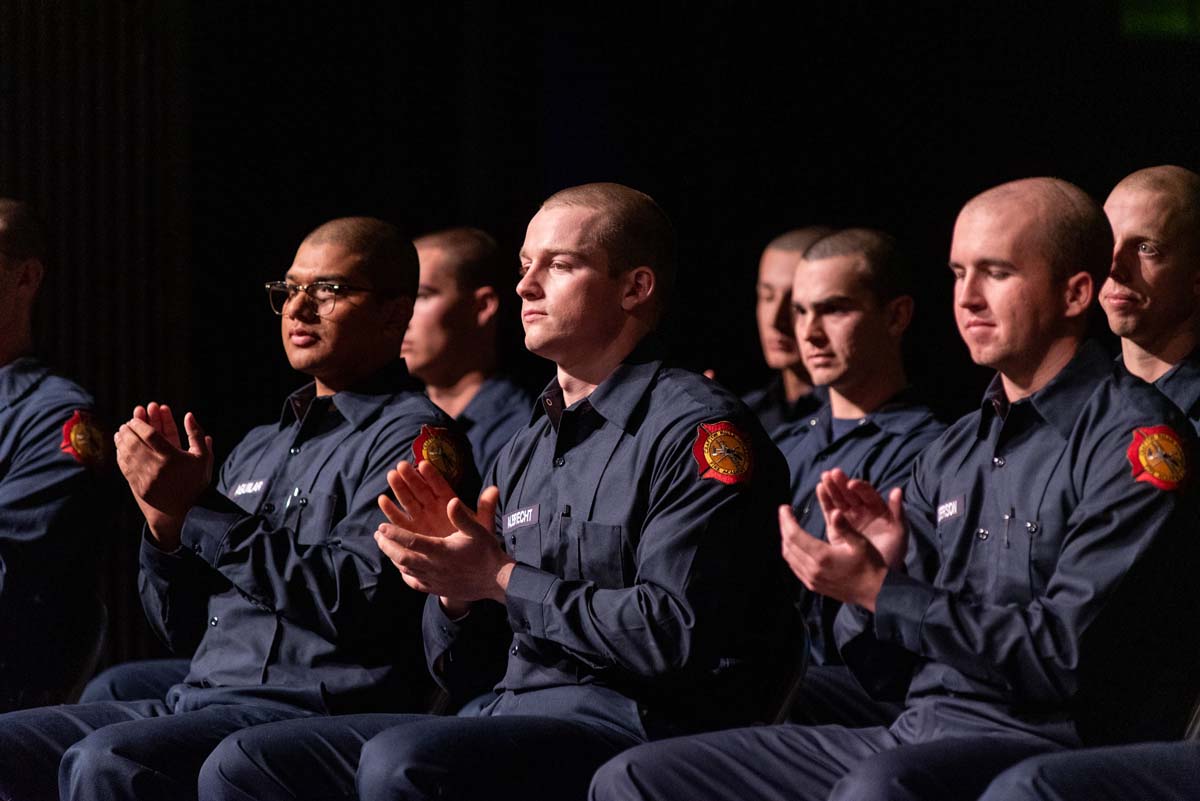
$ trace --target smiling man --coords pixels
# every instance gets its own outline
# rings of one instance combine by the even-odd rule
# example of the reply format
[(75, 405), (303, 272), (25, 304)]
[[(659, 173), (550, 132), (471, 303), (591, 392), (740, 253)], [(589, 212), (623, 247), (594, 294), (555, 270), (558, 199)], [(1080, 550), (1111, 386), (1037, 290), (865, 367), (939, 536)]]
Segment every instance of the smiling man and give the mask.
[(424, 618), (427, 660), (438, 681), (459, 700), (487, 695), (458, 717), (376, 715), (294, 721), (257, 727), (226, 738), (201, 776), (202, 795), (209, 799), (336, 798), (356, 794), (365, 801), (400, 798), (579, 798), (598, 764), (619, 751), (649, 738), (760, 718), (772, 696), (776, 643), (789, 616), (774, 537), (773, 506), (786, 497), (783, 461), (747, 408), (711, 381), (665, 364), (654, 332), (674, 274), (674, 237), (668, 218), (650, 197), (621, 185), (592, 184), (562, 191), (547, 199), (527, 227), (518, 289), (528, 350), (556, 362), (558, 374), (538, 399), (532, 418), (500, 454), (474, 516), (423, 470), (402, 466), (391, 478), (407, 513), (393, 509), (377, 540), (411, 586), (429, 594)]
[[(1200, 428), (1200, 355), (1196, 352), (1200, 330), (1200, 175), (1178, 166), (1158, 166), (1137, 171), (1116, 184), (1104, 206), (1116, 237), (1111, 269), (1099, 296), (1111, 329), (1121, 337), (1122, 362), (1133, 375), (1152, 383)], [(980, 801), (1103, 801), (1136, 797), (1140, 801), (1180, 801), (1200, 797), (1200, 743), (1194, 739), (1172, 743), (1148, 743), (1056, 754), (1028, 760), (998, 776)], [(1179, 647), (1188, 648), (1187, 637), (1183, 637)]]
[(195, 650), (188, 675), (161, 700), (52, 707), (0, 716), (0, 798), (196, 798), (196, 776), (208, 752), (229, 732), (255, 723), (370, 708), (414, 708), (425, 702), (427, 687), (417, 637), (422, 597), (403, 586), (377, 550), (371, 535), (384, 517), (377, 504), (387, 470), (399, 460), (431, 461), (466, 493), (478, 486), (469, 453), (448, 430), (449, 419), (432, 405), (396, 359), (416, 289), (417, 265), (412, 245), (391, 225), (369, 218), (347, 218), (324, 224), (304, 239), (284, 280), (267, 285), (271, 306), (280, 317), (284, 350), (291, 365), (314, 380), (287, 398), (277, 421), (252, 430), (227, 458), (215, 488), (210, 488), (212, 446), (192, 414), (185, 415), (186, 449), (167, 406), (140, 407), (116, 435), (118, 462), (147, 521), (141, 549), (140, 589), (150, 625), (170, 648)]
[(617, 757), (596, 773), (592, 795), (599, 799), (890, 799), (975, 799), (997, 773), (1027, 757), (1077, 746), (1084, 740), (1180, 733), (1195, 689), (1193, 652), (1179, 648), (1178, 634), (1198, 625), (1191, 581), (1197, 566), (1195, 494), (1187, 460), (1195, 446), (1192, 429), (1155, 389), (1116, 368), (1099, 347), (1083, 342), (1089, 308), (1108, 270), (1113, 237), (1101, 210), (1085, 193), (1064, 181), (1042, 178), (1004, 184), (972, 199), (957, 216), (950, 253), (956, 321), (974, 361), (997, 371), (979, 409), (952, 426), (917, 458), (909, 484), (882, 497), (870, 484), (828, 473), (817, 490), (827, 522), (826, 541), (804, 532), (786, 507), (780, 510), (784, 557), (808, 588), (843, 602), (835, 630), (842, 657), (862, 685), (879, 697), (904, 697), (906, 709), (890, 727), (792, 726), (734, 730), (640, 746)]

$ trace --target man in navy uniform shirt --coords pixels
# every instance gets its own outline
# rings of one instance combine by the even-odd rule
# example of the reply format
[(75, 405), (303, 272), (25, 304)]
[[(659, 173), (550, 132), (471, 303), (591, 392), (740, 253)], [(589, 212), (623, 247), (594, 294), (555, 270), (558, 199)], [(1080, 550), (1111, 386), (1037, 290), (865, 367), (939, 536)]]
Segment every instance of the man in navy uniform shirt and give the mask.
[(823, 393), (814, 393), (813, 383), (805, 368), (793, 329), (791, 304), (793, 280), (796, 265), (807, 247), (833, 230), (818, 225), (786, 231), (768, 243), (760, 258), (756, 284), (756, 317), (763, 358), (774, 374), (767, 384), (746, 394), (742, 399), (758, 416), (764, 428), (773, 436), (780, 427), (807, 415), (820, 407)]
[(99, 624), (95, 614), (95, 529), (88, 526), (88, 512), (94, 512), (94, 471), (103, 461), (107, 439), (92, 422), (92, 397), (74, 383), (55, 375), (33, 355), (32, 308), (45, 271), (47, 241), (43, 225), (26, 203), (0, 198), (0, 712), (60, 701), (73, 687)]
[[(848, 229), (823, 237), (810, 246), (796, 268), (791, 294), (796, 337), (805, 366), (815, 385), (827, 388), (829, 403), (774, 435), (790, 466), (794, 510), (800, 523), (815, 537), (824, 537), (824, 520), (814, 493), (823, 472), (834, 469), (881, 487), (901, 486), (908, 478), (914, 458), (945, 428), (909, 387), (902, 354), (902, 338), (913, 315), (909, 268), (892, 237), (882, 232), (866, 229)], [(895, 715), (891, 705), (881, 710), (866, 697), (841, 663), (832, 634), (839, 602), (809, 592), (804, 600), (812, 662), (793, 719), (808, 722), (875, 722)]]
[[(1105, 210), (1114, 229), (1115, 241), (1111, 270), (1099, 297), (1111, 329), (1121, 337), (1122, 361), (1129, 372), (1157, 386), (1200, 429), (1200, 267), (1200, 175), (1178, 166), (1160, 166), (1137, 171), (1119, 182), (1106, 201)], [(1030, 759), (998, 776), (981, 799), (988, 801), (1101, 801), (1136, 798), (1140, 801), (1184, 801), (1200, 797), (1200, 741), (1192, 740), (1168, 743), (1149, 743), (1069, 752)], [(1196, 631), (1179, 629), (1181, 649), (1195, 643)]]
[(532, 399), (526, 391), (498, 371), (498, 330), (502, 305), (501, 292), (511, 292), (515, 271), (500, 258), (495, 241), (485, 231), (469, 228), (454, 228), (421, 236), (414, 241), (420, 262), (420, 281), (411, 322), (406, 333), (401, 353), (413, 374), (425, 382), (427, 394), (443, 411), (455, 418), (469, 440), (481, 474), (490, 467), (503, 445), (526, 423)]
[(430, 403), (396, 358), (416, 293), (417, 263), (413, 246), (393, 226), (371, 218), (347, 218), (324, 224), (303, 240), (285, 280), (267, 285), (290, 364), (315, 380), (286, 399), (279, 421), (252, 430), (228, 457), (216, 488), (210, 490), (211, 442), (190, 413), (184, 417), (186, 449), (167, 406), (140, 407), (115, 436), (119, 464), (147, 521), (141, 552), (140, 592), (151, 626), (171, 648), (196, 648), (188, 676), (162, 700), (43, 708), (0, 716), (0, 798), (195, 798), (197, 772), (208, 753), (229, 732), (254, 723), (369, 708), (420, 707), (427, 691), (416, 637), (422, 598), (394, 578), (370, 536), (383, 516), (377, 505), (388, 467), (405, 458), (434, 466), (466, 492), (478, 483), (469, 452), (447, 428), (451, 421)]
[[(414, 241), (420, 265), (419, 285), (400, 353), (410, 373), (424, 382), (427, 393), (437, 406), (454, 418), (470, 443), (476, 464), (483, 473), (509, 438), (527, 421), (532, 399), (527, 392), (497, 370), (498, 352), (497, 331), (501, 306), (500, 289), (513, 281), (515, 271), (502, 264), (495, 241), (485, 231), (469, 228), (455, 228), (424, 235)], [(159, 659), (125, 663), (109, 668), (89, 682), (83, 693), (83, 701), (162, 698), (171, 686), (183, 680), (190, 668), (188, 659)]]
[(393, 513), (377, 539), (412, 587), (430, 593), (425, 612), (426, 657), (439, 682), (459, 700), (495, 688), (462, 717), (356, 716), (266, 725), (230, 736), (215, 752), (200, 779), (204, 798), (322, 798), (354, 794), (363, 799), (582, 797), (594, 769), (612, 754), (654, 736), (762, 718), (773, 691), (772, 653), (788, 619), (775, 533), (774, 506), (787, 497), (785, 463), (745, 405), (702, 376), (667, 366), (653, 334), (673, 275), (674, 239), (668, 218), (648, 196), (617, 184), (591, 184), (562, 191), (547, 200), (527, 227), (519, 285), (527, 348), (557, 363), (557, 376), (540, 397), (529, 424), (502, 450), (473, 516), (462, 502), (422, 480), (430, 471), (403, 466), (391, 480), (408, 514)]
[(593, 779), (594, 798), (974, 799), (998, 772), (1031, 755), (1072, 747), (1089, 738), (1152, 736), (1181, 730), (1194, 689), (1194, 654), (1178, 648), (1178, 634), (1197, 625), (1191, 578), (1197, 565), (1195, 497), (1189, 473), (1195, 432), (1155, 389), (1116, 368), (1103, 350), (1083, 341), (1089, 307), (1107, 271), (1113, 238), (1102, 211), (1082, 190), (1059, 180), (1030, 179), (996, 187), (971, 200), (957, 218), (951, 250), (956, 320), (974, 361), (998, 370), (979, 410), (951, 427), (917, 459), (911, 483), (882, 497), (868, 483), (828, 474), (817, 490), (827, 517), (827, 541), (813, 538), (781, 509), (785, 559), (809, 588), (843, 601), (836, 630), (842, 657), (862, 684), (877, 694), (906, 697), (906, 710), (890, 727), (786, 726), (723, 732), (641, 746), (610, 761)]

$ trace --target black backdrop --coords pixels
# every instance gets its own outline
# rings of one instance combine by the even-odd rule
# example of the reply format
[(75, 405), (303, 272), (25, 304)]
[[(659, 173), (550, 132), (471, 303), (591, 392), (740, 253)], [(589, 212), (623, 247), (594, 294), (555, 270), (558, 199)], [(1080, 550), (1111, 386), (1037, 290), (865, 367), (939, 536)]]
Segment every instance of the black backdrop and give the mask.
[[(515, 4), (447, 2), (421, 8), (381, 3), (336, 10), (328, 3), (149, 0), (0, 0), (0, 194), (32, 199), (49, 217), (58, 244), (37, 322), (42, 352), (93, 390), (109, 423), (120, 423), (133, 404), (154, 398), (197, 411), (224, 453), (249, 426), (277, 414), (283, 394), (301, 382), (282, 359), (278, 328), (258, 285), (283, 274), (303, 233), (333, 216), (366, 213), (393, 219), (415, 233), (459, 223), (491, 230), (514, 257), (537, 202), (557, 188), (594, 179), (622, 181), (655, 195), (678, 225), (682, 270), (677, 308), (665, 331), (679, 358), (742, 391), (763, 379), (752, 314), (754, 266), (763, 243), (785, 228), (811, 223), (874, 225), (901, 236), (920, 268), (919, 315), (910, 343), (912, 373), (944, 413), (959, 414), (972, 404), (987, 377), (971, 365), (952, 327), (945, 260), (955, 211), (972, 194), (1003, 180), (1048, 173), (1072, 180), (1101, 198), (1114, 181), (1136, 168), (1166, 162), (1200, 167), (1197, 84), (1199, 47), (1193, 38), (1142, 38), (1123, 33), (1122, 14), (1140, 3), (927, 3), (793, 4), (661, 2), (597, 9), (574, 3), (553, 11)], [(97, 516), (96, 546), (105, 552), (105, 599), (112, 613), (108, 660), (153, 654), (134, 595), (136, 528), (130, 502), (113, 476), (114, 509)], [(546, 370), (526, 358), (523, 370)]]

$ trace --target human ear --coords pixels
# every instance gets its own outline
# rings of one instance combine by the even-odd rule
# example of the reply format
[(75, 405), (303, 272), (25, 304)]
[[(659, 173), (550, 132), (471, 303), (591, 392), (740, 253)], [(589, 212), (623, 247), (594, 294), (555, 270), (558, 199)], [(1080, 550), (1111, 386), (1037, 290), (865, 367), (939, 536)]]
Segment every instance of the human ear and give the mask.
[(481, 328), (489, 324), (496, 316), (499, 310), (499, 298), (494, 287), (488, 286), (483, 286), (474, 290), (474, 310), (476, 325)]
[(1095, 289), (1091, 275), (1086, 272), (1078, 272), (1066, 279), (1063, 291), (1065, 304), (1065, 317), (1076, 317), (1086, 314), (1095, 296)]
[(887, 303), (886, 310), (888, 333), (895, 338), (899, 338), (907, 329), (911, 323), (914, 311), (914, 299), (906, 294), (892, 299)]
[(622, 307), (627, 311), (632, 311), (650, 302), (657, 290), (656, 276), (650, 268), (641, 265), (626, 272), (623, 277), (623, 284)]

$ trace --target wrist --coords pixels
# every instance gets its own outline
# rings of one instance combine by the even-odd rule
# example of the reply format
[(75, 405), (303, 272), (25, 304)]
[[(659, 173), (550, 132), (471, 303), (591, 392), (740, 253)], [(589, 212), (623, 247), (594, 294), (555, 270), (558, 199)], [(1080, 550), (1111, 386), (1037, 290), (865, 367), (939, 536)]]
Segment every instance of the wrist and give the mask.
[(865, 570), (860, 598), (855, 601), (858, 605), (872, 613), (876, 612), (876, 602), (880, 593), (889, 570), (886, 565), (873, 566)]
[(501, 564), (496, 573), (494, 589), (491, 598), (501, 603), (506, 603), (508, 585), (510, 581), (511, 575), (516, 563), (514, 560), (508, 559)]

